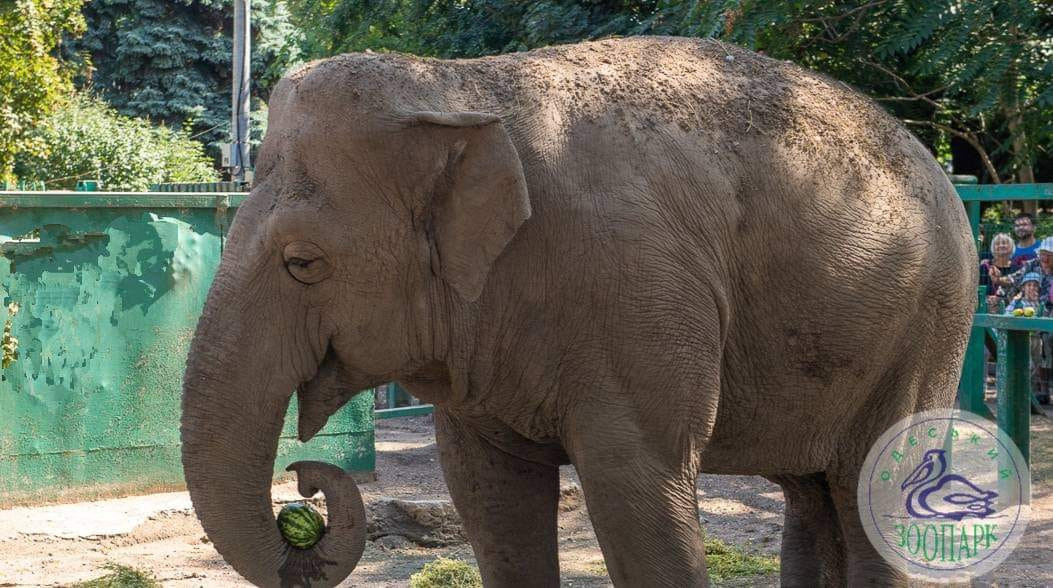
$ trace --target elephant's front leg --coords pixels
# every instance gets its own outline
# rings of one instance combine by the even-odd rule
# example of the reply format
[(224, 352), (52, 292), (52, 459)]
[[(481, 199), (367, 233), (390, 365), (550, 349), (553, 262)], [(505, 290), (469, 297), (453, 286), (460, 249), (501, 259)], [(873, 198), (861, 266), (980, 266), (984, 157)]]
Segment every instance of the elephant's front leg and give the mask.
[(557, 515), (559, 492), (559, 467), (522, 460), (496, 448), (455, 417), (437, 408), (435, 418), (437, 442), (445, 478), (455, 506), (462, 518), (477, 559), (484, 584), (488, 587), (553, 587), (559, 584), (557, 533)]
[(581, 440), (583, 448), (572, 456), (580, 478), (588, 510), (612, 581), (618, 587), (640, 586), (682, 588), (708, 585), (702, 533), (698, 518), (695, 474), (684, 467), (672, 466), (668, 455), (650, 455), (644, 443), (625, 443), (625, 437), (614, 428), (605, 435)]

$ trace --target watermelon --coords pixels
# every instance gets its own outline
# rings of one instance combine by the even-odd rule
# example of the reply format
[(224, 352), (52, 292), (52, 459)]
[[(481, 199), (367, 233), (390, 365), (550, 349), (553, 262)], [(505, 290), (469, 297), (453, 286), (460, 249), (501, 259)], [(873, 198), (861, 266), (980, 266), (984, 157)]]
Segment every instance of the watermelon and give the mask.
[(320, 540), (325, 530), (325, 523), (321, 515), (309, 505), (301, 502), (293, 502), (282, 507), (277, 518), (277, 524), (282, 535), (287, 542), (293, 546), (302, 549), (310, 548)]

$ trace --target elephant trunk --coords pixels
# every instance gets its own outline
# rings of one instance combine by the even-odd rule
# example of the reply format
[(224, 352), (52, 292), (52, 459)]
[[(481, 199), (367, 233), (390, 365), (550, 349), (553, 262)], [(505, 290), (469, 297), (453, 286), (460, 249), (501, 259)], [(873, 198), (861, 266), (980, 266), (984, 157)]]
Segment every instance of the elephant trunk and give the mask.
[(326, 495), (328, 518), (324, 537), (310, 549), (300, 549), (287, 544), (278, 528), (272, 507), (270, 491), (279, 438), (295, 378), (278, 375), (267, 369), (257, 350), (238, 349), (237, 356), (221, 353), (225, 339), (227, 350), (235, 350), (229, 331), (211, 319), (215, 296), (211, 296), (191, 347), (184, 382), (181, 430), (184, 476), (197, 515), (218, 552), (244, 577), (258, 586), (335, 586), (353, 571), (365, 547), (365, 512), (357, 486), (348, 474), (336, 466), (315, 462), (299, 462), (288, 467), (297, 472), (300, 493), (308, 497), (320, 490)]

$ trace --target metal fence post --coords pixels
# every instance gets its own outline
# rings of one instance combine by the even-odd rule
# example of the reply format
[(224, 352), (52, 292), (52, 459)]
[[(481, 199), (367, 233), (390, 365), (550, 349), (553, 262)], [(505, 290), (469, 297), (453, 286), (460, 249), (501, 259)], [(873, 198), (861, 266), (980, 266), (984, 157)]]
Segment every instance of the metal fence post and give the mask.
[[(971, 331), (963, 363), (963, 368), (958, 391), (959, 408), (981, 416), (994, 418), (984, 401), (986, 380), (986, 367), (984, 339), (986, 335), (986, 328), (974, 326)], [(977, 290), (978, 303), (977, 312), (985, 312), (983, 306), (986, 301), (986, 288), (980, 286)]]
[(1005, 355), (1006, 366), (1005, 387), (998, 395), (997, 419), (999, 427), (1007, 433), (1017, 446), (1027, 463), (1030, 463), (1029, 448), (1030, 401), (1031, 392), (1029, 364), (1030, 360), (1029, 345), (1030, 332), (1010, 330), (1006, 332)]
[(972, 327), (970, 336), (966, 350), (963, 369), (959, 387), (959, 407), (963, 410), (982, 416), (990, 416), (990, 412), (984, 401), (984, 397), (986, 378), (986, 369), (984, 339), (987, 331), (981, 327)]

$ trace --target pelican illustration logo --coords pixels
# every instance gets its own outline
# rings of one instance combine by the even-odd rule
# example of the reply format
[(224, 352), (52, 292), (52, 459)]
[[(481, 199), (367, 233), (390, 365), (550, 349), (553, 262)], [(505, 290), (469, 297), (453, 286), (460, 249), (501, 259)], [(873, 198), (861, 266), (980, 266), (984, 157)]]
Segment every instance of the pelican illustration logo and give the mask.
[(916, 414), (891, 426), (872, 446), (860, 474), (858, 496), (862, 521), (868, 538), (887, 561), (912, 576), (931, 580), (963, 581), (990, 572), (1008, 556), (1025, 532), (1030, 513), (1030, 475), (1025, 461), (1013, 442), (995, 424), (970, 413), (953, 410), (938, 410)]
[(901, 489), (908, 492), (906, 499), (906, 510), (915, 518), (939, 518), (955, 520), (961, 520), (968, 517), (983, 518), (993, 514), (992, 501), (998, 496), (997, 492), (982, 489), (961, 475), (944, 473), (948, 470), (944, 449), (931, 449), (925, 453), (923, 459), (902, 484)]

